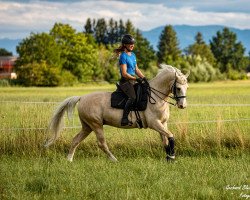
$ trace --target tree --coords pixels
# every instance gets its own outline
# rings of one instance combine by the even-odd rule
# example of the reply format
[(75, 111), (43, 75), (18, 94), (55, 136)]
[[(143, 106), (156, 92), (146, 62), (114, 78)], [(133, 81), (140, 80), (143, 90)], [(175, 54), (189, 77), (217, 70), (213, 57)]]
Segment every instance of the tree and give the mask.
[(202, 33), (201, 32), (197, 32), (197, 35), (195, 36), (195, 40), (197, 44), (205, 44), (204, 40), (203, 39)]
[(185, 57), (185, 60), (187, 63), (186, 69), (190, 71), (189, 81), (192, 82), (201, 82), (199, 81), (207, 82), (219, 79), (221, 78), (221, 74), (218, 69), (214, 68), (207, 60), (202, 59), (200, 55), (189, 55)]
[(16, 63), (17, 72), (19, 73), (20, 83), (28, 86), (30, 85), (45, 86), (66, 85), (70, 85), (76, 81), (76, 77), (80, 81), (92, 80), (93, 76), (98, 78), (102, 76), (102, 70), (99, 70), (100, 65), (98, 63), (98, 55), (96, 47), (91, 35), (88, 34), (78, 33), (68, 24), (64, 24), (56, 23), (50, 32), (50, 34), (45, 33), (37, 34), (32, 34), (21, 42), (17, 48), (17, 52), (19, 53), (19, 57)]
[(199, 31), (195, 37), (195, 43), (191, 45), (190, 45), (184, 50), (187, 55), (194, 56), (200, 56), (202, 60), (206, 60), (208, 62), (212, 65), (214, 64), (215, 59), (213, 54), (210, 48), (210, 46), (206, 45), (206, 44), (203, 39), (202, 35)]
[(89, 34), (93, 34), (94, 32), (93, 27), (91, 21), (91, 20), (92, 19), (88, 18), (84, 27), (85, 29), (85, 33)]
[(171, 25), (167, 25), (163, 30), (160, 36), (158, 47), (157, 57), (158, 59), (158, 63), (164, 63), (172, 65), (178, 65), (181, 55), (181, 51), (178, 46), (179, 46), (179, 43), (177, 38), (176, 33)]
[(136, 54), (138, 66), (142, 69), (145, 70), (147, 70), (150, 66), (149, 67), (151, 61), (155, 60), (155, 54), (154, 50), (152, 46), (146, 38), (144, 38), (139, 30), (135, 28), (130, 20), (129, 19), (126, 23), (125, 28), (126, 34), (130, 34), (134, 36), (136, 41), (134, 52)]
[(217, 36), (214, 36), (210, 42), (211, 49), (217, 61), (218, 66), (221, 72), (226, 72), (230, 70), (230, 68), (239, 71), (246, 68), (247, 67), (243, 65), (244, 54), (245, 50), (241, 42), (237, 42), (237, 35), (231, 31), (227, 28), (224, 28), (222, 32), (218, 31), (216, 35)]
[(119, 20), (118, 31), (118, 41), (119, 43), (122, 39), (122, 37), (125, 33), (126, 35), (126, 29), (122, 20)]
[(31, 33), (31, 35), (23, 40), (17, 47), (17, 51), (19, 55), (15, 65), (16, 71), (18, 75), (18, 82), (26, 86), (32, 86), (30, 85), (39, 86), (53, 86), (61, 84), (61, 76), (60, 78), (62, 64), (60, 57), (60, 49), (57, 45), (52, 36), (46, 33), (37, 34)]
[(0, 48), (0, 56), (13, 56), (12, 52), (10, 52), (3, 48)]
[(135, 49), (134, 51), (137, 57), (137, 60), (139, 68), (146, 70), (150, 67), (151, 62), (155, 60), (156, 59), (154, 50), (152, 46), (153, 45), (150, 45), (149, 41), (142, 36), (141, 32), (137, 29), (135, 36), (136, 40), (136, 44)]
[(19, 66), (18, 71), (20, 72), (18, 76), (19, 81), (22, 85), (29, 86), (54, 86), (61, 85), (62, 79), (60, 75), (60, 69), (55, 67), (53, 67), (47, 64), (46, 61), (41, 61), (40, 63), (36, 62), (30, 63), (23, 65)]
[[(100, 70), (102, 71), (102, 78), (106, 81), (111, 82), (115, 82), (119, 79), (120, 75), (118, 68), (117, 61), (114, 56), (113, 53), (113, 47), (110, 45), (109, 44), (106, 48), (104, 45), (100, 45), (102, 46), (99, 46), (98, 57), (98, 62), (100, 66), (99, 69)], [(108, 46), (108, 50), (107, 48)]]
[(17, 61), (17, 66), (25, 65), (29, 63), (40, 63), (45, 60), (47, 64), (52, 65), (53, 65), (60, 68), (62, 64), (60, 57), (61, 55), (60, 49), (52, 36), (46, 33), (37, 34), (31, 33), (31, 35), (23, 40), (24, 41), (21, 41), (17, 47), (17, 52), (19, 55), (19, 57)]
[(98, 59), (98, 55), (97, 50), (93, 44), (88, 42), (91, 40), (83, 33), (77, 33), (75, 29), (73, 29), (70, 25), (66, 24), (56, 23), (50, 32), (50, 35), (54, 37), (54, 39), (61, 50), (61, 60), (63, 61), (62, 68), (65, 70), (69, 71), (81, 81), (91, 80), (94, 72), (94, 68), (98, 65), (97, 61)]
[(128, 21), (125, 23), (125, 32), (126, 34), (130, 34), (135, 35), (136, 31), (131, 21), (130, 20), (126, 20)]
[(107, 45), (108, 43), (107, 26), (106, 22), (104, 18), (100, 18), (102, 19), (98, 19), (96, 25), (94, 29), (94, 34), (96, 41), (99, 45), (102, 44), (103, 44)]
[(250, 52), (247, 54), (249, 54), (245, 59), (247, 63), (247, 65), (246, 72), (250, 72)]
[(116, 31), (117, 26), (117, 22), (114, 21), (112, 17), (109, 21), (108, 29), (107, 34), (108, 40), (108, 44), (114, 45), (117, 41), (118, 40), (117, 29)]
[[(152, 46), (150, 46), (150, 44), (147, 39), (144, 38), (138, 29), (136, 30), (131, 21), (129, 20), (126, 21), (125, 26), (122, 20), (116, 21), (111, 18), (107, 24), (104, 19), (98, 19), (97, 22), (96, 26), (94, 27), (94, 31), (93, 35), (96, 41), (99, 45), (99, 51), (102, 46), (100, 45), (105, 45), (106, 49), (108, 49), (112, 52), (113, 51), (112, 47), (117, 44), (121, 45), (120, 44), (123, 35), (126, 34), (130, 34), (134, 36), (136, 40), (136, 46), (134, 51), (137, 56), (137, 59), (138, 63), (142, 69), (146, 70), (149, 66), (151, 61), (156, 59), (155, 58), (154, 51)], [(89, 18), (86, 23), (85, 27), (92, 27), (94, 26), (90, 25), (91, 21)], [(88, 26), (86, 25), (89, 24)], [(109, 76), (104, 76), (107, 77)]]

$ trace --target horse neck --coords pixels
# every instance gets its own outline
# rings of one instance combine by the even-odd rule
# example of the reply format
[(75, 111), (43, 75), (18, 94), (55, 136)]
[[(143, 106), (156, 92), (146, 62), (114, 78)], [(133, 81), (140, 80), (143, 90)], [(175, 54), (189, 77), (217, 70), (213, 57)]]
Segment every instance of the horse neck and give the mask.
[(154, 78), (150, 81), (150, 86), (154, 88), (167, 95), (171, 92), (171, 88), (170, 87), (171, 83), (174, 79), (175, 75), (173, 72), (167, 72), (165, 73), (163, 72), (159, 74)]

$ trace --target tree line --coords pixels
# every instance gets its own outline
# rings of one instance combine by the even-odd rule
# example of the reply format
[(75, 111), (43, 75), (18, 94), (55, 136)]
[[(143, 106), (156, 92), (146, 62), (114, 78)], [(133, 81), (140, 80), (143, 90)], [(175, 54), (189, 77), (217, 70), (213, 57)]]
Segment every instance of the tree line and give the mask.
[(117, 21), (111, 18), (108, 22), (104, 18), (98, 19), (90, 19), (89, 17), (83, 27), (83, 31), (78, 32), (68, 24), (56, 23), (48, 33), (32, 33), (21, 41), (17, 47), (17, 52), (19, 55), (15, 68), (18, 75), (17, 83), (26, 86), (47, 86), (70, 85), (91, 81), (102, 81), (115, 82), (120, 78), (117, 57), (112, 51), (119, 46), (121, 39), (124, 34), (132, 34), (136, 40), (136, 45), (134, 51), (137, 57), (137, 61), (139, 66), (150, 80), (157, 73), (159, 64), (164, 63), (175, 66), (183, 71), (190, 71), (191, 74), (189, 78), (191, 82), (219, 80), (220, 79), (242, 79), (246, 78), (245, 70), (250, 66), (250, 57), (245, 55), (245, 49), (241, 42), (237, 42), (237, 35), (225, 27), (222, 31), (218, 31), (216, 35), (212, 37), (208, 45), (204, 42), (202, 34), (199, 31), (195, 37), (195, 42), (183, 50), (180, 49), (178, 39), (174, 28), (170, 25), (166, 25), (161, 33), (156, 52), (149, 42), (142, 34), (138, 28), (137, 30), (129, 19), (125, 23), (121, 20)]
[(237, 35), (230, 31), (226, 26), (222, 31), (218, 31), (215, 36), (214, 35), (207, 45), (203, 39), (202, 34), (199, 32), (196, 34), (194, 43), (185, 48), (183, 52), (179, 49), (178, 45), (179, 45), (177, 36), (176, 38), (176, 33), (171, 25), (167, 25), (164, 29), (161, 34), (159, 41), (157, 54), (158, 62), (162, 63), (162, 62), (171, 64), (180, 68), (181, 69), (185, 69), (191, 71), (190, 80), (194, 82), (203, 81), (210, 81), (218, 79), (246, 79), (246, 69), (249, 68), (250, 62), (250, 56), (245, 56), (245, 49), (241, 42), (237, 42)]

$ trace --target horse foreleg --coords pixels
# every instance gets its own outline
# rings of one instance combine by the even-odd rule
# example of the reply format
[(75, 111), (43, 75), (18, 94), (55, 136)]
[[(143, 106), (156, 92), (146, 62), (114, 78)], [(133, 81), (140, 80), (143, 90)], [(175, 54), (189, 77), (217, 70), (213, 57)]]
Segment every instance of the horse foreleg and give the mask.
[(104, 135), (103, 128), (98, 128), (93, 131), (97, 134), (96, 135), (99, 148), (107, 154), (110, 160), (115, 162), (118, 160), (115, 157), (110, 151), (107, 145)]
[(71, 163), (73, 161), (73, 157), (76, 149), (78, 145), (79, 145), (81, 141), (85, 139), (91, 132), (93, 130), (89, 129), (82, 129), (73, 139), (68, 155), (67, 158)]
[(167, 157), (166, 158), (168, 161), (176, 159), (175, 158), (175, 148), (174, 150), (175, 143), (173, 134), (167, 129), (166, 125), (165, 123), (165, 127), (160, 121), (158, 121), (152, 125), (151, 128), (155, 130), (160, 133), (160, 135), (162, 139), (163, 144), (166, 152)]

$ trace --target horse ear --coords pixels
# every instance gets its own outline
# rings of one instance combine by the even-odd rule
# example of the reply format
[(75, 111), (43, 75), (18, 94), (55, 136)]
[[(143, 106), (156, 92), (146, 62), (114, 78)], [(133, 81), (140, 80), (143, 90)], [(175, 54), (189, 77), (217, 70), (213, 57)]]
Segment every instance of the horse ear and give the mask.
[(179, 76), (181, 75), (176, 75), (177, 82), (182, 82), (183, 81), (183, 77)]
[(190, 69), (185, 75), (185, 76), (187, 79), (190, 74)]

